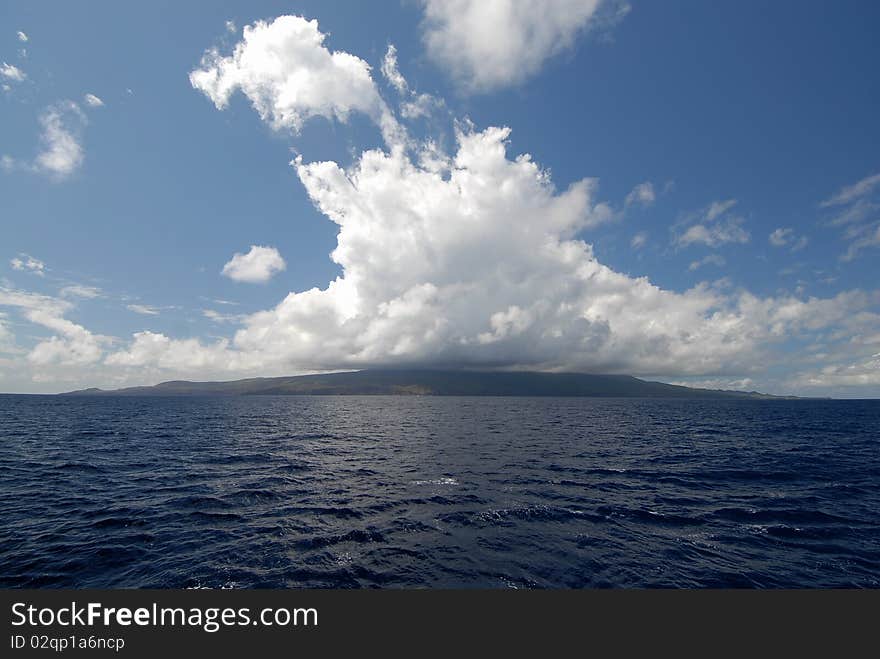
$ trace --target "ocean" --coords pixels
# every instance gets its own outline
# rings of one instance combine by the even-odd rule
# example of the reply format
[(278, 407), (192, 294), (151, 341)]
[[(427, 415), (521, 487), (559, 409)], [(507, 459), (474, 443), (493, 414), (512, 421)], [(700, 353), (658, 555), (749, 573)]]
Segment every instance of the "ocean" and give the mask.
[(880, 401), (326, 396), (190, 397), (69, 397), (0, 395), (0, 587), (59, 588), (593, 588), (823, 588), (880, 586)]

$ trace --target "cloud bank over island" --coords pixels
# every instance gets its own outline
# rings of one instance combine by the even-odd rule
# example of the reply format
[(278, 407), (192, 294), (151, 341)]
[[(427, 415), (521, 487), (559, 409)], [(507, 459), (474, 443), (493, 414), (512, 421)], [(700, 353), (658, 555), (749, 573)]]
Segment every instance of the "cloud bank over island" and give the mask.
[[(191, 76), (192, 84), (222, 110), (235, 90), (241, 89), (267, 124), (276, 130), (303, 131), (310, 116), (345, 122), (353, 111), (363, 113), (383, 128), (387, 147), (364, 150), (348, 168), (331, 161), (309, 162), (303, 154), (290, 163), (315, 206), (340, 228), (333, 258), (343, 273), (325, 287), (291, 293), (274, 308), (248, 316), (232, 338), (210, 343), (142, 331), (129, 346), (110, 355), (107, 363), (140, 368), (167, 367), (182, 372), (241, 373), (286, 370), (323, 370), (397, 365), (547, 369), (680, 375), (750, 373), (773, 360), (771, 346), (794, 335), (805, 335), (843, 324), (853, 330), (876, 320), (877, 295), (853, 290), (830, 299), (761, 298), (744, 291), (727, 291), (704, 284), (682, 293), (664, 290), (643, 277), (629, 277), (598, 262), (588, 241), (590, 229), (611, 216), (610, 207), (597, 199), (597, 180), (586, 178), (558, 191), (547, 171), (525, 154), (510, 154), (510, 127), (478, 128), (462, 120), (457, 125), (455, 151), (444, 154), (430, 138), (416, 144), (383, 100), (366, 63), (352, 54), (329, 50), (316, 22), (289, 15), (246, 27), (241, 41), (226, 58), (212, 49)], [(735, 201), (710, 206), (681, 236), (682, 243), (746, 241), (740, 218), (728, 215)], [(395, 62), (385, 66), (397, 90), (409, 89)], [(627, 202), (651, 203), (654, 191), (645, 184)]]
[[(211, 47), (188, 77), (192, 86), (222, 112), (239, 91), (269, 128), (283, 136), (297, 136), (313, 121), (348, 122), (355, 115), (365, 116), (378, 128), (384, 143), (361, 150), (348, 165), (298, 154), (289, 164), (312, 203), (339, 231), (331, 257), (342, 273), (322, 287), (290, 292), (272, 308), (250, 314), (222, 315), (207, 309), (206, 317), (239, 327), (226, 337), (174, 336), (145, 329), (124, 340), (98, 335), (67, 319), (75, 302), (0, 288), (0, 304), (20, 308), (28, 320), (58, 333), (25, 355), (34, 368), (74, 369), (81, 382), (89, 377), (111, 384), (139, 384), (174, 378), (211, 379), (393, 366), (601, 372), (717, 382), (767, 382), (767, 371), (792, 359), (780, 346), (794, 341), (809, 347), (779, 386), (879, 385), (880, 291), (849, 290), (830, 297), (760, 296), (718, 280), (678, 292), (613, 269), (596, 258), (590, 234), (602, 224), (621, 220), (627, 208), (652, 206), (659, 195), (650, 181), (638, 184), (617, 208), (600, 198), (598, 180), (587, 175), (560, 190), (547, 167), (515, 149), (515, 126), (476, 126), (464, 116), (454, 120), (455, 145), (445, 150), (441, 138), (417, 134), (408, 122), (423, 116), (417, 105), (445, 107), (443, 99), (416, 94), (400, 70), (393, 44), (386, 51), (380, 70), (404, 104), (398, 109), (384, 99), (367, 60), (331, 47), (317, 21), (293, 15), (248, 24), (228, 54)], [(625, 15), (624, 3), (548, 2), (540, 22), (514, 2), (496, 5), (517, 43), (477, 39), (482, 3), (424, 3), (426, 51), (468, 91), (483, 91), (523, 82), (582, 33)], [(713, 203), (673, 227), (673, 249), (749, 243), (751, 236), (733, 198)], [(221, 271), (235, 282), (266, 283), (288, 266), (277, 248), (253, 244), (246, 253), (235, 253)], [(61, 176), (76, 170), (82, 157), (74, 138), (67, 139), (59, 118), (48, 114), (45, 166)], [(876, 184), (872, 178), (827, 200), (825, 208), (858, 215)], [(863, 249), (873, 236), (874, 225), (840, 215), (832, 223), (860, 228), (852, 249)], [(769, 239), (773, 246), (798, 245), (790, 229), (779, 229)], [(691, 270), (726, 263), (720, 255), (712, 254), (691, 262)], [(0, 344), (17, 350), (6, 319), (0, 315)], [(644, 249), (648, 237), (643, 231), (632, 238), (632, 250)], [(152, 306), (128, 304), (136, 314), (154, 315)]]

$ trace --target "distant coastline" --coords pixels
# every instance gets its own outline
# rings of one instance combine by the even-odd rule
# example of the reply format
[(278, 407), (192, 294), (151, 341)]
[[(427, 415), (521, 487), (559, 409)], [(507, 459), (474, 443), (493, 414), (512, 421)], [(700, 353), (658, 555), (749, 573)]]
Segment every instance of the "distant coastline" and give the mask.
[(643, 380), (627, 375), (568, 373), (460, 371), (442, 370), (363, 370), (351, 372), (266, 378), (255, 378), (217, 382), (168, 381), (152, 386), (141, 386), (110, 390), (92, 388), (57, 394), (63, 396), (213, 396), (292, 395), (513, 396), (626, 397), (720, 399), (724, 398), (775, 399), (799, 399), (795, 396), (778, 396), (752, 391), (701, 389)]

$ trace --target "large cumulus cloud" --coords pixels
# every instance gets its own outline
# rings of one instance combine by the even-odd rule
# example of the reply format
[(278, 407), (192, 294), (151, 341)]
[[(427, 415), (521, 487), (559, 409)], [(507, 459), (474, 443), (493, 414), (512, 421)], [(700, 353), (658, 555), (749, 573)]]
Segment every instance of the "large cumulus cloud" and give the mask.
[(459, 132), (457, 153), (441, 167), (420, 166), (404, 155), (368, 150), (348, 172), (332, 162), (293, 163), (306, 191), (321, 211), (341, 227), (332, 258), (343, 268), (343, 275), (324, 289), (291, 294), (274, 309), (251, 317), (235, 338), (235, 347), (255, 354), (263, 351), (312, 368), (402, 364), (521, 366), (548, 368), (607, 369), (646, 372), (712, 370), (732, 360), (757, 337), (742, 328), (742, 318), (714, 293), (702, 287), (681, 295), (659, 289), (644, 278), (632, 279), (597, 262), (588, 243), (574, 237), (602, 217), (594, 200), (595, 182), (586, 179), (558, 192), (547, 174), (525, 154), (511, 159), (505, 149), (509, 130), (493, 127), (482, 131)]

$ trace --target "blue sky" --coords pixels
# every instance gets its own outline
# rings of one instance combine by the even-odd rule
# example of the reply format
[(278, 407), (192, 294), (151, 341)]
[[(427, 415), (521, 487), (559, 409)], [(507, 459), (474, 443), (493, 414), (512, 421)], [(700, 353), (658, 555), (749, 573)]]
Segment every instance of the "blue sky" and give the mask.
[[(151, 383), (178, 377), (211, 379), (397, 365), (612, 371), (708, 386), (839, 396), (880, 396), (880, 294), (876, 285), (880, 244), (880, 152), (877, 4), (865, 2), (631, 2), (552, 0), (534, 15), (511, 3), (430, 2), (372, 4), (348, 2), (149, 3), (3, 3), (0, 23), (0, 391), (34, 392)], [(396, 67), (387, 67), (390, 44), (396, 49)], [(425, 166), (427, 153), (446, 164)]]

